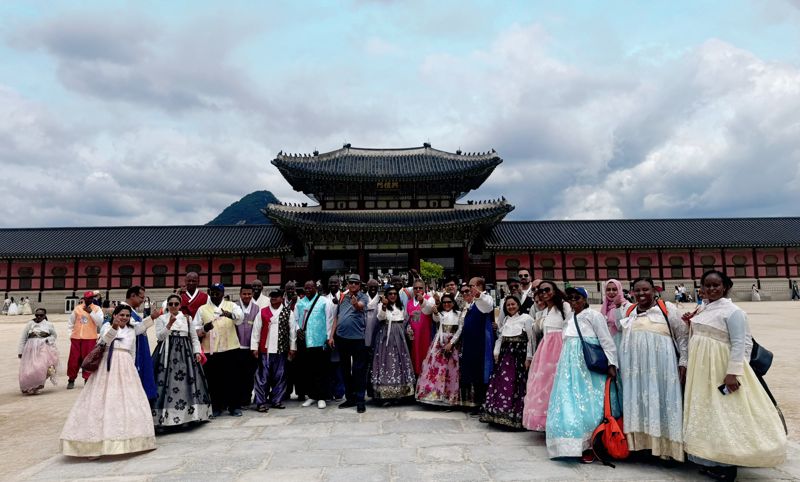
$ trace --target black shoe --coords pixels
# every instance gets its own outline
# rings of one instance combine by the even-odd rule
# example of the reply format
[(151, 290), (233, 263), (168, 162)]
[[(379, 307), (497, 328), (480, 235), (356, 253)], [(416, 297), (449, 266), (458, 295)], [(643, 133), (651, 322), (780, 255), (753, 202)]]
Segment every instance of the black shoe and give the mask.
[(69, 380), (66, 388), (69, 389), (74, 389), (75, 385), (75, 384), (74, 380)]
[(361, 403), (357, 405), (357, 413), (364, 413), (366, 410), (365, 404)]
[(242, 415), (242, 411), (239, 409), (231, 409), (233, 410), (229, 410), (229, 414), (234, 417), (241, 417)]
[(270, 406), (274, 409), (284, 409), (287, 407), (281, 403), (277, 403), (279, 404), (274, 404)]
[(222, 411), (220, 410), (213, 410), (212, 413), (211, 417), (214, 418), (220, 417), (222, 415)]
[(340, 409), (348, 408), (356, 406), (356, 403), (352, 401), (348, 400), (346, 400), (337, 406)]

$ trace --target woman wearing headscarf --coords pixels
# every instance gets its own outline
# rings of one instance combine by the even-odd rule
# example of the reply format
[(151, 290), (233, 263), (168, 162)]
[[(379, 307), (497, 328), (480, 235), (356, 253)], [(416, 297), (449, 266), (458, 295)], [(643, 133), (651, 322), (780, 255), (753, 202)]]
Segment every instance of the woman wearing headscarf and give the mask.
[(615, 279), (609, 279), (604, 285), (603, 290), (605, 295), (599, 312), (606, 318), (609, 331), (613, 337), (618, 348), (621, 336), (616, 322), (624, 316), (625, 310), (630, 304), (624, 297), (622, 283)]
[(56, 330), (47, 318), (45, 308), (38, 308), (35, 313), (34, 319), (27, 323), (21, 335), (18, 353), (20, 360), (19, 378), (20, 390), (25, 394), (37, 394), (39, 390), (44, 388), (45, 381), (49, 378), (52, 384), (56, 386), (56, 374), (59, 363), (59, 354), (55, 345), (57, 336)]
[(691, 332), (684, 402), (683, 429), (685, 448), (690, 460), (705, 467), (701, 472), (718, 480), (736, 480), (737, 466), (756, 467), (774, 467), (785, 461), (787, 440), (778, 412), (748, 362), (753, 343), (746, 314), (727, 297), (733, 283), (725, 273), (711, 269), (702, 276), (701, 283), (706, 301), (705, 308), (691, 318)]
[(101, 340), (107, 347), (98, 370), (91, 375), (70, 411), (60, 437), (62, 455), (95, 458), (104, 455), (112, 455), (145, 451), (155, 449), (155, 434), (150, 406), (134, 363), (137, 335), (145, 333), (153, 324), (153, 317), (148, 317), (136, 324), (131, 323), (131, 306), (120, 304), (114, 310), (112, 322), (102, 325)]
[(562, 333), (567, 323), (572, 318), (572, 309), (566, 300), (566, 296), (552, 281), (546, 280), (541, 282), (535, 292), (535, 296), (543, 306), (541, 313), (541, 329), (543, 333), (543, 338), (536, 351), (529, 372), (524, 403), (523, 426), (529, 430), (538, 431), (545, 431), (546, 422), (551, 391), (563, 345)]

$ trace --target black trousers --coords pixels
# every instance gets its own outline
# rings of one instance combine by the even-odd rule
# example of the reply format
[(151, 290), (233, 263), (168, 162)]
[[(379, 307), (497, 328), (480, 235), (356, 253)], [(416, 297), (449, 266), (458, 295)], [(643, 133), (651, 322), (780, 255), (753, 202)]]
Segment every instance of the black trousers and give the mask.
[(253, 401), (254, 375), (258, 366), (258, 359), (253, 356), (250, 349), (245, 349), (239, 348), (236, 371), (238, 375), (237, 383), (238, 393), (240, 393), (240, 406), (246, 406), (251, 405)]
[(329, 351), (321, 347), (304, 348), (295, 359), (298, 367), (296, 380), (300, 390), (311, 399), (316, 400), (326, 400), (330, 398), (330, 384), (329, 371), (330, 373)]
[(367, 349), (363, 339), (349, 339), (335, 336), (335, 343), (340, 355), (340, 364), (345, 383), (346, 399), (357, 404), (363, 404), (365, 399), (367, 358)]
[(222, 352), (217, 352), (213, 354), (206, 354), (207, 360), (204, 369), (207, 378), (209, 393), (212, 403), (212, 408), (214, 411), (233, 410), (241, 408), (241, 391), (237, 389), (237, 382), (239, 378), (235, 375), (239, 358), (239, 349), (235, 349)]

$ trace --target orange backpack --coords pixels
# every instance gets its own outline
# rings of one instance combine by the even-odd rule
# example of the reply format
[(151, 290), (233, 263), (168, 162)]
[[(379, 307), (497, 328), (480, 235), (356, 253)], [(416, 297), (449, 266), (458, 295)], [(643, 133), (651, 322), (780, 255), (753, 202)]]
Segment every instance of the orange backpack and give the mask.
[(616, 466), (604, 459), (601, 454), (606, 454), (613, 459), (620, 460), (627, 458), (630, 453), (627, 440), (623, 430), (623, 418), (621, 415), (618, 420), (613, 417), (610, 406), (610, 389), (612, 382), (611, 376), (606, 379), (604, 407), (604, 417), (601, 423), (594, 431), (591, 437), (592, 448), (595, 455), (603, 464), (613, 468)]

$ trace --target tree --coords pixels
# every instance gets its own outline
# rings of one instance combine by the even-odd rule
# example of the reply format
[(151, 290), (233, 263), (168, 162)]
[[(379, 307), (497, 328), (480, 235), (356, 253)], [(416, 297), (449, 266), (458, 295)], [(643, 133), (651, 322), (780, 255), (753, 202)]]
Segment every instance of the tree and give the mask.
[(444, 267), (436, 263), (423, 260), (420, 260), (420, 273), (423, 279), (427, 281), (438, 280), (443, 277), (444, 271)]

